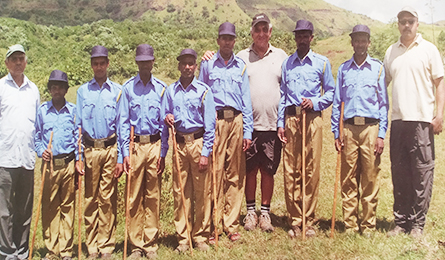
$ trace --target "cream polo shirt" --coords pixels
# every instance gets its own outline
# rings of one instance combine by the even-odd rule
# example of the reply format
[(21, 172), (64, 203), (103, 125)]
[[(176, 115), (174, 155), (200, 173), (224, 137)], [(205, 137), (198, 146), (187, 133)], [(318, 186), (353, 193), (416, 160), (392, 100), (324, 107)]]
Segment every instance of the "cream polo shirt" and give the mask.
[(408, 48), (399, 41), (389, 47), (385, 54), (384, 63), (387, 83), (392, 81), (392, 120), (431, 122), (434, 116), (435, 98), (435, 89), (434, 80), (444, 76), (444, 68), (439, 51), (432, 43), (423, 39), (420, 33), (418, 33), (413, 43)]
[(13, 77), (10, 74), (0, 79), (0, 167), (9, 168), (16, 168), (23, 167), (28, 170), (34, 170), (35, 159), (34, 142), (36, 113), (40, 103), (40, 97), (38, 87), (25, 76), (23, 84), (19, 87), (12, 78)]
[(237, 55), (239, 57), (246, 63), (249, 80), (253, 114), (253, 122), (254, 130), (259, 131), (277, 131), (277, 114), (280, 97), (281, 67), (282, 63), (288, 56), (284, 51), (269, 44), (269, 48), (262, 59), (253, 51), (252, 46), (246, 49), (240, 51)]

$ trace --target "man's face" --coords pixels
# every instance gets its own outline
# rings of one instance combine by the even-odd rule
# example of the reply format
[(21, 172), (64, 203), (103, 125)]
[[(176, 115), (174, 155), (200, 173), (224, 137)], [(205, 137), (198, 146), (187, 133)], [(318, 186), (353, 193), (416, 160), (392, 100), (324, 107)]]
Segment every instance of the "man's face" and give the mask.
[(26, 56), (25, 53), (20, 52), (16, 51), (10, 56), (5, 60), (5, 64), (8, 70), (11, 74), (12, 75), (18, 75), (23, 74), (27, 64)]
[(149, 60), (151, 61), (136, 61), (139, 71), (140, 74), (150, 74), (153, 68), (154, 62), (154, 60)]
[(49, 92), (53, 100), (63, 100), (66, 94), (68, 89), (63, 84), (57, 83), (52, 83), (52, 84), (49, 89)]
[(223, 54), (231, 54), (233, 51), (234, 46), (235, 42), (235, 37), (231, 35), (220, 35), (217, 40), (217, 44), (219, 45), (220, 51)]
[(272, 28), (269, 28), (269, 24), (266, 22), (261, 22), (257, 24), (252, 28), (251, 33), (254, 44), (259, 45), (264, 45), (268, 44), (271, 36), (272, 30)]
[(304, 51), (309, 51), (310, 47), (310, 44), (313, 39), (313, 36), (311, 31), (304, 30), (302, 31), (296, 31), (295, 34), (295, 41), (297, 45), (297, 49)]
[(193, 78), (194, 76), (194, 74), (197, 68), (196, 60), (193, 56), (189, 55), (186, 55), (180, 59), (178, 66), (178, 69), (181, 73), (181, 78), (188, 79)]
[(370, 44), (369, 35), (365, 33), (354, 33), (356, 34), (352, 35), (351, 43), (353, 47), (355, 55), (356, 54), (361, 55), (365, 55), (367, 52), (368, 48)]
[(109, 65), (109, 61), (107, 57), (96, 57), (91, 59), (91, 66), (93, 70), (95, 79), (96, 78), (106, 78), (107, 76), (107, 69)]
[(399, 20), (398, 21), (398, 28), (401, 35), (402, 39), (406, 39), (411, 40), (415, 38), (419, 24), (418, 19), (411, 14), (407, 12), (403, 12), (400, 16)]

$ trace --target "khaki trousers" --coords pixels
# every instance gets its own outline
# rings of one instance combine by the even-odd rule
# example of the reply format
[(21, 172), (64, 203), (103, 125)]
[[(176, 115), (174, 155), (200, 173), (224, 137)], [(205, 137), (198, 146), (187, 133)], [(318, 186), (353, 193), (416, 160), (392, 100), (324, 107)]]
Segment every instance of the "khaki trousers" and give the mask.
[[(74, 166), (75, 160), (73, 160), (69, 164), (58, 167), (54, 165), (52, 174), (49, 166), (45, 174), (45, 178), (44, 189), (42, 195), (42, 231), (45, 244), (49, 252), (56, 255), (72, 257), (73, 239), (73, 228), (75, 208), (75, 185), (74, 181), (75, 175), (75, 171)], [(42, 172), (43, 170), (43, 165), (48, 162), (42, 161)]]
[(117, 150), (116, 145), (103, 148), (92, 148), (90, 147), (85, 149), (85, 220), (86, 238), (86, 244), (89, 254), (98, 253), (104, 254), (113, 252), (115, 245), (115, 234), (117, 207), (117, 180), (114, 176), (117, 159)]
[(178, 240), (179, 244), (188, 244), (187, 226), (186, 221), (188, 221), (191, 228), (191, 238), (195, 243), (202, 242), (207, 242), (210, 232), (211, 202), (210, 190), (211, 172), (211, 159), (208, 160), (208, 169), (203, 172), (199, 172), (199, 164), (203, 143), (203, 137), (188, 143), (178, 143), (178, 153), (180, 169), (180, 174), (182, 182), (185, 199), (185, 208), (188, 219), (186, 220), (184, 215), (183, 204), (181, 196), (181, 189), (175, 162), (175, 154), (173, 158), (173, 188), (175, 212), (175, 225), (178, 236)]
[(243, 140), (243, 128), (242, 113), (231, 119), (221, 119), (216, 121), (216, 140), (217, 144), (215, 152), (215, 156), (216, 186), (218, 202), (218, 219), (222, 218), (223, 224), (223, 231), (233, 233), (238, 231), (241, 206), (244, 194), (245, 176), (245, 154), (242, 150)]
[[(378, 176), (380, 161), (380, 156), (375, 156), (374, 151), (376, 140), (378, 136), (379, 124), (360, 126), (345, 124), (344, 131), (344, 146), (341, 158), (341, 186), (343, 202), (343, 216), (346, 229), (350, 229), (358, 232), (360, 227), (361, 231), (364, 232), (375, 230), (376, 222), (377, 195), (379, 190)], [(361, 221), (358, 221), (359, 199), (362, 204), (362, 212)]]
[(130, 192), (130, 200), (129, 205), (130, 209), (129, 228), (129, 238), (134, 250), (143, 250), (144, 252), (155, 251), (158, 249), (157, 240), (159, 229), (159, 210), (160, 194), (161, 176), (157, 176), (157, 163), (160, 157), (161, 142), (160, 140), (154, 143), (149, 143), (143, 144), (139, 143), (135, 143), (131, 156), (131, 175)]
[[(285, 199), (288, 212), (290, 216), (290, 224), (293, 226), (302, 226), (302, 220), (302, 155), (302, 115), (296, 116), (286, 116), (286, 123), (285, 134), (287, 138), (287, 144), (284, 145), (283, 151), (284, 173)], [(315, 210), (317, 205), (319, 188), (320, 166), (322, 147), (322, 119), (319, 113), (307, 113), (306, 120), (306, 130), (305, 159), (306, 165), (305, 188), (306, 222), (309, 227), (315, 224)]]

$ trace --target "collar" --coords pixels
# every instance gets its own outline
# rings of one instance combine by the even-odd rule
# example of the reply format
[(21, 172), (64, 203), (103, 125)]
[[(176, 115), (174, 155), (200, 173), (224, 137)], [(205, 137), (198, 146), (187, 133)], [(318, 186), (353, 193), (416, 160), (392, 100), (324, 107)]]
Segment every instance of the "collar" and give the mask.
[(371, 63), (370, 62), (371, 57), (370, 57), (368, 53), (367, 56), (364, 61), (360, 66), (355, 62), (354, 57), (353, 55), (349, 61), (348, 59), (347, 64), (344, 64), (349, 68), (355, 66), (355, 68), (359, 68), (364, 67), (370, 68)]
[[(224, 59), (221, 55), (219, 50), (218, 50), (216, 58), (217, 60), (221, 60), (219, 61), (223, 63), (221, 64), (225, 64), (225, 60)], [(235, 56), (233, 52), (232, 53), (232, 54), (229, 60), (228, 61), (227, 66), (233, 62), (234, 62), (235, 58)]]
[(308, 60), (307, 62), (311, 63), (313, 59), (314, 55), (314, 54), (311, 49), (309, 51), (303, 59), (300, 59), (298, 55), (297, 51), (292, 55), (290, 59), (291, 59), (292, 63), (296, 62), (298, 60), (300, 64), (303, 64), (307, 58)]
[[(107, 78), (102, 87), (104, 87), (110, 90), (111, 90), (111, 82), (109, 78), (107, 76)], [(91, 81), (91, 84), (97, 85), (99, 88), (99, 85), (94, 77), (93, 78)]]
[(176, 94), (179, 90), (179, 89), (183, 89), (184, 91), (186, 90), (190, 87), (195, 88), (193, 89), (197, 90), (197, 82), (196, 77), (194, 77), (191, 83), (189, 83), (191, 84), (185, 87), (187, 88), (184, 88), (184, 85), (183, 87), (180, 81), (180, 79), (176, 82), (175, 89)]
[[(68, 106), (68, 103), (65, 98), (65, 103), (63, 107), (62, 107), (59, 112), (58, 110), (59, 113), (63, 111), (64, 109), (68, 110), (69, 113), (72, 113), (73, 111), (73, 107)], [(47, 113), (49, 113), (52, 108), (54, 111), (58, 111), (57, 110), (54, 106), (52, 100), (51, 100), (47, 102), (47, 108), (48, 106)]]
[(414, 44), (419, 45), (423, 40), (423, 38), (421, 34), (420, 33), (416, 33), (416, 36), (414, 40), (411, 44), (410, 46), (405, 46), (401, 41), (400, 36), (399, 39), (396, 44), (399, 47), (409, 48), (410, 47), (416, 45)]
[[(136, 83), (139, 82), (145, 87), (145, 86), (143, 82), (140, 77), (140, 74), (138, 73), (135, 78), (136, 79), (134, 79)], [(151, 74), (150, 78), (147, 85), (148, 86), (149, 84), (154, 85), (153, 82), (153, 74)]]
[(29, 80), (26, 76), (25, 74), (24, 77), (23, 84), (20, 86), (17, 85), (12, 76), (8, 71), (8, 73), (7, 78), (5, 78), (9, 81), (13, 82), (13, 85), (18, 88), (20, 88), (24, 87), (29, 86)]
[[(273, 49), (271, 44), (269, 42), (268, 47), (268, 48), (265, 54), (264, 53), (264, 57), (268, 55), (269, 53), (273, 52)], [(259, 56), (253, 48), (254, 43), (253, 43), (249, 46), (248, 50), (254, 53), (258, 56)]]

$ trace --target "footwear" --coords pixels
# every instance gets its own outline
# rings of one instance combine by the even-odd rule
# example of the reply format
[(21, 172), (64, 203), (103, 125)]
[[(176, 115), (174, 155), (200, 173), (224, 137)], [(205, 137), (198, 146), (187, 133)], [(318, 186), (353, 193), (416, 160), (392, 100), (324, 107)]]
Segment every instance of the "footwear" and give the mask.
[(68, 256), (64, 256), (63, 258), (62, 256), (62, 260), (72, 260), (72, 257)]
[(176, 247), (175, 252), (179, 253), (183, 253), (189, 250), (190, 248), (188, 244), (180, 244)]
[(419, 239), (421, 238), (423, 234), (423, 230), (419, 228), (415, 227), (417, 228), (412, 228), (410, 232), (411, 237), (413, 237), (415, 239)]
[(132, 252), (128, 258), (130, 260), (134, 260), (141, 259), (143, 256), (143, 254), (141, 250), (136, 250)]
[(244, 229), (247, 231), (251, 231), (255, 229), (257, 225), (258, 219), (258, 218), (255, 212), (249, 211), (248, 211), (243, 221), (244, 225)]
[(147, 259), (156, 259), (157, 257), (157, 252), (155, 251), (147, 251), (145, 255)]
[(237, 232), (233, 232), (235, 233), (230, 233), (228, 234), (228, 238), (233, 242), (234, 242), (240, 239), (241, 237), (241, 235)]
[(112, 258), (112, 254), (110, 253), (104, 253), (101, 255), (101, 259), (107, 260), (111, 260)]
[(54, 254), (50, 253), (47, 253), (44, 258), (41, 259), (44, 260), (59, 260), (59, 257)]
[(200, 251), (207, 251), (209, 249), (209, 245), (206, 244), (208, 243), (202, 242), (198, 242), (195, 244), (195, 248)]
[(274, 230), (274, 228), (271, 223), (270, 215), (268, 214), (261, 214), (259, 220), (259, 226), (263, 231), (268, 232), (273, 232)]
[(292, 226), (290, 230), (289, 229), (288, 234), (292, 239), (295, 238), (300, 237), (302, 233), (301, 229), (297, 226)]
[(309, 226), (305, 228), (307, 229), (306, 230), (305, 233), (306, 237), (310, 238), (311, 237), (315, 237), (316, 235), (316, 229), (314, 227), (310, 226)]
[(87, 260), (95, 260), (99, 258), (99, 254), (97, 253), (91, 253), (87, 258)]
[(399, 226), (396, 226), (395, 228), (388, 232), (387, 233), (387, 237), (390, 237), (398, 235), (405, 233), (406, 233), (406, 230), (403, 228)]

